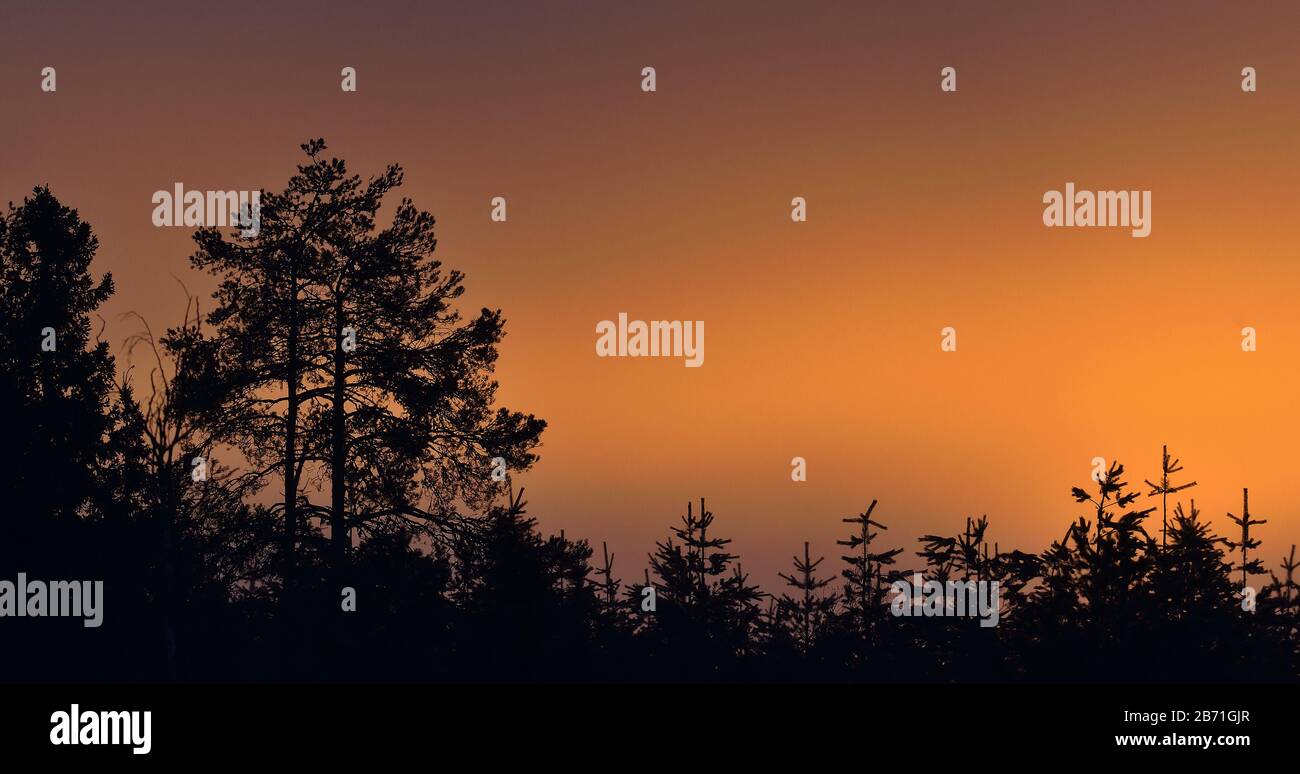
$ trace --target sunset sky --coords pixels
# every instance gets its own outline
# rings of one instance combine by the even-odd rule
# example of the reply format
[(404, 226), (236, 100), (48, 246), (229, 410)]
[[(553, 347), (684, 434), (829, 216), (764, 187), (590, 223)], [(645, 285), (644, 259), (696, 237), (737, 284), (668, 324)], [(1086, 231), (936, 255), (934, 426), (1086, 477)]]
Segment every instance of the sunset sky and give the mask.
[[(402, 193), (438, 217), (440, 259), (466, 273), (465, 309), (502, 308), (508, 323), (498, 371), (501, 404), (547, 419), (539, 465), (519, 479), (544, 529), (609, 543), (628, 582), (689, 501), (704, 496), (753, 580), (771, 589), (805, 539), (815, 555), (840, 556), (841, 521), (877, 498), (888, 544), (914, 551), (919, 534), (959, 532), (966, 516), (988, 515), (1001, 547), (1041, 551), (1082, 511), (1068, 493), (1088, 481), (1093, 456), (1124, 461), (1134, 484), (1157, 477), (1162, 442), (1183, 461), (1198, 506), (1224, 534), (1247, 486), (1269, 567), (1300, 537), (1300, 491), (1295, 460), (1300, 424), (1300, 258), (1296, 241), (1300, 119), (1300, 4), (1270, 3), (865, 3), (598, 3), (412, 2), (228, 4), (9, 2), (0, 6), (0, 201), (17, 201), (42, 182), (91, 224), (102, 243), (94, 269), (113, 272), (119, 290), (103, 311), (114, 348), (139, 326), (119, 317), (136, 310), (159, 329), (178, 322), (186, 302), (172, 275), (206, 298), (214, 282), (189, 268), (192, 229), (153, 227), (151, 194), (165, 188), (281, 190), (313, 136), (364, 177), (395, 161), (407, 170)], [(1041, 196), (1070, 182), (1080, 188), (1152, 190), (1152, 235), (1135, 240), (1126, 229), (1045, 229)], [(596, 358), (595, 325), (622, 312), (637, 320), (704, 320), (706, 365), (687, 369), (679, 359)], [(491, 197), (508, 197), (509, 222), (489, 222)], [(941, 93), (939, 70), (957, 67), (958, 92)], [(1258, 329), (1259, 352), (1241, 352), (1241, 327)], [(958, 329), (958, 352), (939, 351), (942, 327)], [(1259, 92), (1241, 92), (1242, 67), (1258, 69)], [(808, 223), (791, 222), (790, 199), (807, 198)], [(340, 91), (342, 67), (358, 69), (358, 92)], [(40, 70), (56, 67), (58, 92), (41, 93)], [(793, 456), (808, 459), (808, 482), (790, 481)], [(639, 90), (643, 66), (657, 68), (657, 92)]]

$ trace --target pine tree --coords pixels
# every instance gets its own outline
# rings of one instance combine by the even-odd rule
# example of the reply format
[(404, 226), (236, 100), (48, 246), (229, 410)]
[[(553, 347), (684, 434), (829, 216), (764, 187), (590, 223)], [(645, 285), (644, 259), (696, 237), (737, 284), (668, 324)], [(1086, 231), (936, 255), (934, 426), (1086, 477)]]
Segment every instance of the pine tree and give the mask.
[(54, 630), (27, 626), (19, 637), (0, 637), (0, 661), (22, 671), (22, 679), (94, 680), (157, 679), (163, 644), (151, 606), (152, 545), (141, 531), (140, 517), (147, 505), (143, 490), (147, 476), (137, 417), (115, 384), (115, 361), (102, 334), (99, 310), (115, 291), (112, 276), (93, 277), (92, 266), (100, 243), (76, 210), (63, 205), (47, 187), (38, 187), (18, 205), (11, 203), (0, 215), (0, 390), (5, 412), (5, 440), (0, 446), (0, 487), (6, 494), (4, 528), (0, 538), (0, 568), (25, 571), (31, 578), (97, 578), (108, 588), (111, 626), (98, 630), (94, 648)]
[(1097, 483), (1098, 492), (1096, 498), (1077, 486), (1071, 490), (1076, 502), (1093, 504), (1094, 508), (1096, 534), (1099, 540), (1105, 531), (1127, 538), (1137, 534), (1150, 538), (1140, 524), (1155, 508), (1133, 511), (1125, 511), (1138, 497), (1138, 493), (1123, 493), (1128, 484), (1123, 480), (1124, 466), (1115, 460)]
[(895, 557), (902, 552), (901, 548), (875, 552), (871, 545), (880, 534), (872, 529), (887, 530), (887, 526), (871, 518), (877, 503), (874, 498), (866, 511), (853, 517), (844, 518), (841, 522), (858, 525), (856, 533), (836, 542), (856, 553), (840, 557), (848, 565), (841, 573), (845, 581), (843, 599), (853, 624), (863, 636), (869, 637), (876, 623), (884, 614), (884, 597), (889, 583), (896, 579), (899, 573), (887, 569), (895, 563)]
[(670, 528), (675, 538), (657, 544), (656, 551), (650, 558), (650, 570), (655, 576), (657, 610), (652, 614), (641, 616), (644, 625), (643, 634), (653, 640), (655, 649), (665, 662), (662, 667), (671, 675), (717, 676), (735, 669), (752, 653), (754, 628), (761, 614), (757, 604), (764, 594), (749, 583), (735, 556), (724, 549), (732, 540), (708, 535), (715, 518), (701, 497), (698, 517), (689, 503), (681, 525)]
[(606, 542), (602, 541), (602, 565), (593, 572), (601, 579), (597, 585), (600, 591), (603, 604), (610, 610), (617, 605), (617, 594), (621, 584), (621, 580), (613, 576), (614, 555), (610, 554)]
[(1189, 511), (1184, 511), (1182, 504), (1177, 502), (1169, 532), (1170, 541), (1156, 561), (1159, 572), (1153, 573), (1157, 586), (1156, 601), (1165, 607), (1168, 615), (1175, 618), (1203, 617), (1206, 610), (1231, 609), (1234, 599), (1229, 576), (1231, 565), (1224, 562), (1219, 546), (1226, 544), (1226, 540), (1213, 534), (1208, 523), (1201, 521), (1199, 512), (1192, 499)]
[(1241, 557), (1240, 563), (1236, 565), (1236, 569), (1240, 569), (1242, 574), (1242, 586), (1244, 590), (1248, 583), (1248, 574), (1261, 574), (1265, 571), (1261, 561), (1257, 558), (1252, 560), (1248, 558), (1248, 552), (1259, 547), (1262, 543), (1257, 539), (1251, 537), (1250, 532), (1251, 527), (1267, 523), (1266, 520), (1253, 519), (1249, 513), (1248, 502), (1248, 489), (1243, 488), (1243, 513), (1240, 518), (1228, 512), (1228, 516), (1241, 530), (1241, 536), (1239, 541), (1226, 541), (1232, 551), (1240, 551)]
[(994, 541), (991, 552), (987, 535), (990, 520), (983, 514), (978, 520), (967, 517), (964, 532), (954, 538), (927, 534), (919, 539), (924, 548), (916, 553), (927, 562), (934, 579), (943, 582), (955, 577), (965, 581), (997, 582), (1001, 593), (1002, 615), (1010, 614), (1022, 601), (1021, 592), (1040, 576), (1043, 562), (1037, 557), (1017, 550), (1006, 553), (1001, 552), (999, 544)]
[(932, 569), (934, 580), (946, 581), (955, 575), (963, 580), (978, 580), (989, 574), (991, 561), (985, 536), (988, 526), (987, 516), (983, 516), (977, 521), (967, 517), (964, 532), (954, 538), (935, 535), (925, 535), (918, 539), (925, 547), (918, 553)]
[(1124, 633), (1123, 645), (1135, 653), (1158, 653), (1147, 667), (1146, 679), (1183, 680), (1192, 675), (1211, 680), (1228, 680), (1239, 669), (1241, 656), (1225, 643), (1249, 639), (1231, 578), (1231, 566), (1220, 547), (1226, 542), (1211, 530), (1209, 524), (1200, 519), (1200, 512), (1193, 500), (1186, 511), (1181, 502), (1176, 505), (1168, 530), (1168, 543), (1155, 554), (1155, 566), (1150, 578), (1151, 594), (1143, 601), (1140, 625)]
[(1138, 495), (1125, 492), (1124, 466), (1115, 461), (1096, 482), (1096, 495), (1076, 486), (1070, 492), (1076, 502), (1092, 505), (1095, 522), (1082, 515), (1040, 556), (1041, 582), (1034, 587), (1017, 618), (1014, 649), (1026, 672), (1045, 680), (1094, 680), (1149, 679), (1148, 657), (1132, 658), (1129, 648), (1141, 651), (1137, 633), (1148, 631), (1156, 615), (1148, 586), (1158, 545), (1145, 530), (1144, 521), (1155, 509), (1130, 509)]
[(440, 519), (460, 502), (472, 509), (484, 507), (503, 489), (490, 475), (492, 458), (501, 457), (512, 471), (526, 470), (537, 458), (532, 452), (546, 423), (531, 416), (494, 407), (496, 383), (490, 379), (505, 326), (500, 311), (484, 310), (466, 322), (453, 305), (464, 292), (461, 272), (444, 270), (432, 256), (435, 247), (434, 218), (405, 199), (396, 206), (391, 225), (379, 231), (375, 217), (387, 195), (402, 184), (403, 172), (396, 164), (364, 186), (338, 159), (323, 160), (324, 141), (315, 141), (306, 148), (311, 159), (308, 177), (330, 189), (331, 207), (338, 212), (315, 272), (320, 284), (317, 294), (327, 308), (325, 337), (332, 343), (322, 378), (324, 402), (313, 415), (330, 474), (330, 521), (335, 560), (340, 561), (350, 546), (353, 527), (368, 528), (376, 519)]
[(820, 579), (816, 577), (816, 569), (824, 560), (824, 556), (814, 561), (810, 559), (809, 543), (805, 542), (803, 558), (793, 557), (794, 571), (791, 575), (779, 574), (782, 579), (800, 594), (797, 598), (783, 594), (778, 601), (778, 613), (792, 635), (801, 653), (808, 654), (813, 648), (835, 611), (838, 597), (835, 593), (821, 593), (823, 589), (833, 581), (830, 577)]
[(1282, 614), (1294, 618), (1300, 607), (1300, 584), (1296, 583), (1295, 571), (1300, 568), (1300, 564), (1296, 560), (1295, 554), (1296, 546), (1292, 544), (1289, 556), (1281, 557), (1280, 567), (1284, 572), (1284, 578), (1279, 580), (1275, 574), (1270, 571), (1273, 588), (1279, 599), (1278, 607)]
[(12, 518), (9, 541), (29, 527), (38, 529), (46, 520), (69, 520), (94, 513), (104, 514), (121, 510), (109, 495), (111, 486), (106, 479), (114, 453), (106, 442), (122, 417), (112, 403), (115, 392), (114, 360), (105, 341), (91, 341), (91, 317), (115, 290), (111, 274), (95, 280), (89, 271), (99, 242), (77, 211), (62, 205), (47, 187), (39, 187), (17, 207), (12, 203), (0, 219), (0, 334), (6, 345), (0, 350), (0, 398), (7, 411), (6, 441), (0, 445), (0, 486), (22, 499), (8, 504)]
[(221, 279), (208, 320), (222, 346), (215, 354), (222, 417), (219, 441), (235, 445), (263, 474), (279, 473), (283, 493), (271, 513), (282, 514), (281, 568), (288, 586), (296, 586), (297, 551), (304, 532), (304, 513), (317, 511), (303, 496), (301, 483), (306, 465), (321, 461), (321, 450), (308, 447), (303, 428), (311, 400), (308, 380), (327, 365), (331, 343), (323, 337), (327, 310), (313, 292), (320, 280), (314, 273), (327, 247), (322, 240), (339, 214), (332, 208), (330, 183), (309, 166), (300, 166), (285, 193), (262, 192), (257, 234), (235, 231), (228, 242), (217, 228), (204, 228), (195, 233), (196, 250), (191, 259), (192, 265)]
[[(382, 521), (459, 527), (456, 505), (484, 508), (503, 488), (491, 475), (491, 459), (500, 456), (513, 471), (530, 467), (544, 421), (494, 406), (496, 383), (490, 378), (504, 326), (500, 312), (485, 309), (466, 323), (453, 306), (464, 290), (460, 272), (445, 272), (431, 254), (436, 244), (433, 217), (402, 199), (386, 229), (375, 224), (386, 195), (402, 184), (402, 170), (395, 164), (365, 184), (338, 159), (324, 158), (325, 142), (316, 139), (302, 146), (308, 158), (281, 194), (263, 194), (259, 234), (226, 241), (214, 228), (200, 232), (194, 263), (223, 277), (217, 308), (209, 317), (228, 346), (224, 356), (231, 369), (226, 411), (236, 418), (231, 433), (255, 459), (275, 461), (269, 468), (284, 470), (287, 548), (291, 550), (303, 514), (330, 526), (330, 562), (336, 573), (346, 559), (355, 529), (372, 530)], [(299, 499), (299, 482), (308, 464), (329, 475), (329, 506)]]
[(1296, 652), (1297, 634), (1300, 634), (1300, 585), (1296, 578), (1296, 570), (1300, 568), (1300, 563), (1296, 559), (1296, 547), (1293, 543), (1289, 555), (1281, 557), (1280, 566), (1283, 573), (1282, 579), (1270, 570), (1270, 582), (1259, 594), (1258, 609), (1263, 615), (1267, 627), (1277, 640), (1290, 644), (1292, 653)]
[(1153, 541), (1143, 525), (1144, 521), (1156, 509), (1128, 510), (1139, 494), (1124, 492), (1128, 485), (1123, 479), (1124, 465), (1114, 461), (1097, 485), (1098, 492), (1095, 498), (1079, 488), (1072, 489), (1076, 502), (1087, 502), (1095, 507), (1095, 534), (1093, 540), (1088, 540), (1086, 533), (1075, 535), (1075, 544), (1083, 573), (1081, 577), (1081, 591), (1092, 609), (1124, 610), (1137, 593), (1152, 564)]
[(1168, 518), (1167, 501), (1168, 495), (1196, 486), (1196, 481), (1180, 485), (1174, 485), (1170, 480), (1170, 475), (1183, 471), (1179, 460), (1171, 458), (1166, 446), (1162, 446), (1162, 473), (1159, 483), (1154, 483), (1148, 480), (1144, 481), (1151, 489), (1147, 496), (1161, 495), (1162, 521), (1162, 546), (1167, 545)]
[(455, 571), (461, 580), (455, 595), (465, 620), (457, 635), (459, 659), (468, 678), (498, 681), (574, 680), (590, 667), (593, 629), (590, 623), (598, 607), (593, 585), (577, 581), (586, 575), (591, 551), (585, 541), (572, 542), (557, 536), (542, 538), (535, 519), (529, 517), (521, 489), (505, 507), (495, 505), (472, 530), (456, 534)]

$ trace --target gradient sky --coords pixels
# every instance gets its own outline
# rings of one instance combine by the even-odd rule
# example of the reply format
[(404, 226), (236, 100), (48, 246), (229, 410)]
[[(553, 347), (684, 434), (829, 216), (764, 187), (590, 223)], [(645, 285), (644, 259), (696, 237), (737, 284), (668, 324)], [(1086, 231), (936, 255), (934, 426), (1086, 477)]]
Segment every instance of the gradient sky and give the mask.
[[(989, 515), (1000, 546), (1041, 550), (1081, 513), (1068, 491), (1087, 482), (1094, 455), (1126, 462), (1134, 482), (1157, 476), (1162, 442), (1184, 461), (1198, 505), (1222, 533), (1248, 485), (1269, 566), (1300, 536), (1300, 493), (1292, 457), (1300, 432), (1300, 268), (1295, 240), (1300, 110), (1297, 3), (924, 3), (562, 3), (290, 2), (264, 5), (10, 1), (0, 6), (0, 201), (16, 201), (41, 182), (92, 224), (102, 244), (95, 268), (113, 271), (119, 291), (103, 311), (115, 346), (138, 327), (118, 317), (137, 310), (158, 329), (177, 322), (185, 303), (173, 276), (205, 295), (213, 283), (188, 269), (191, 230), (153, 228), (151, 193), (167, 188), (280, 190), (302, 156), (297, 145), (317, 135), (363, 176), (398, 161), (408, 172), (402, 193), (438, 217), (440, 260), (467, 273), (466, 308), (501, 307), (508, 321), (499, 369), (502, 404), (548, 419), (539, 465), (520, 479), (544, 528), (610, 544), (628, 581), (688, 502), (704, 495), (753, 579), (771, 589), (802, 541), (834, 558), (845, 518), (878, 498), (889, 544), (915, 549), (918, 534), (959, 532), (966, 516)], [(705, 320), (706, 366), (687, 370), (678, 359), (597, 359), (594, 325), (622, 311), (635, 318)], [(1126, 230), (1044, 228), (1041, 195), (1070, 181), (1085, 189), (1152, 189), (1153, 234), (1133, 240)], [(508, 197), (509, 223), (489, 223), (489, 199)], [(958, 93), (939, 92), (939, 69), (957, 67)], [(940, 353), (939, 330), (957, 327), (959, 352)], [(1240, 352), (1240, 328), (1258, 328), (1259, 352)], [(790, 222), (791, 197), (807, 197), (809, 222)], [(358, 68), (358, 93), (339, 90), (341, 67)], [(641, 67), (657, 67), (658, 92), (640, 92)], [(39, 71), (57, 67), (58, 93), (41, 93)], [(1258, 69), (1259, 93), (1242, 93), (1240, 70)], [(808, 482), (790, 481), (791, 457), (808, 459)]]

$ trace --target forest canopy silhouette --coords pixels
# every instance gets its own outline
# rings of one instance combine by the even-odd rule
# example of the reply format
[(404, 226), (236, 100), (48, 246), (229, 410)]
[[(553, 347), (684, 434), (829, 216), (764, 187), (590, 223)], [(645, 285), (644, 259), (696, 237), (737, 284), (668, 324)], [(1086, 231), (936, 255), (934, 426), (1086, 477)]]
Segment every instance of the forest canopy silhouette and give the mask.
[[(506, 324), (501, 310), (460, 311), (464, 276), (436, 261), (435, 218), (398, 194), (404, 174), (396, 164), (365, 180), (312, 139), (281, 192), (263, 192), (257, 233), (199, 228), (190, 264), (219, 283), (211, 299), (189, 298), (183, 318), (155, 335), (151, 320), (115, 349), (100, 337), (99, 309), (115, 290), (111, 275), (95, 276), (96, 236), (75, 211), (42, 186), (0, 215), (0, 388), (10, 416), (0, 473), (8, 503), (0, 576), (104, 581), (103, 626), (91, 630), (66, 619), (0, 620), (5, 681), (525, 681), (1188, 682), (1297, 680), (1298, 593), (1294, 545), (1275, 573), (1266, 568), (1246, 489), (1232, 536), (1218, 536), (1195, 506), (1180, 462), (1164, 450), (1162, 468), (1146, 492), (1134, 489), (1119, 462), (1085, 485), (1062, 491), (1062, 536), (1041, 553), (1002, 550), (986, 517), (970, 518), (954, 535), (922, 535), (913, 549), (888, 537), (886, 503), (843, 518), (845, 536), (830, 553), (799, 545), (776, 593), (752, 584), (705, 500), (690, 504), (650, 552), (644, 574), (627, 579), (603, 543), (598, 558), (588, 540), (543, 534), (510, 477), (536, 463), (545, 421), (498, 405), (494, 367)], [(898, 617), (895, 583), (918, 574), (939, 582), (996, 582), (1002, 592), (998, 626), (959, 617)]]

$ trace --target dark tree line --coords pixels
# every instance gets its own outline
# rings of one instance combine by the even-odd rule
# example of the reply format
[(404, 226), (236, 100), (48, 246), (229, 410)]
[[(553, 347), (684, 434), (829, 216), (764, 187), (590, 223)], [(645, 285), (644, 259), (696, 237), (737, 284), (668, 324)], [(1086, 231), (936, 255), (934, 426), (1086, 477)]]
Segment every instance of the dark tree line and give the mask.
[[(1085, 511), (1041, 554), (1001, 550), (982, 516), (954, 535), (924, 535), (914, 553), (886, 543), (876, 504), (849, 518), (838, 556), (827, 558), (805, 543), (775, 595), (752, 584), (704, 501), (688, 505), (638, 577), (626, 578), (604, 544), (597, 559), (587, 541), (542, 534), (507, 474), (531, 467), (545, 422), (496, 405), (493, 365), (505, 329), (501, 312), (485, 309), (466, 319), (456, 308), (464, 277), (435, 261), (434, 218), (403, 198), (381, 224), (380, 207), (403, 181), (399, 166), (363, 181), (315, 140), (282, 192), (264, 192), (257, 235), (199, 230), (191, 262), (220, 283), (209, 304), (189, 296), (182, 322), (156, 335), (142, 317), (120, 363), (97, 331), (98, 309), (114, 292), (112, 277), (93, 278), (96, 237), (78, 215), (42, 187), (0, 216), (0, 388), (8, 422), (0, 463), (6, 517), (0, 539), (0, 577), (105, 581), (104, 626), (87, 630), (78, 619), (0, 619), (0, 677), (6, 680), (181, 681), (1291, 681), (1300, 676), (1296, 650), (1300, 599), (1294, 550), (1253, 596), (1242, 588), (1266, 573), (1246, 492), (1232, 539), (1216, 535), (1194, 504), (1168, 499), (1194, 485), (1170, 481), (1182, 465), (1164, 451), (1159, 479), (1145, 495), (1130, 490), (1121, 464), (1071, 496)], [(917, 572), (937, 581), (997, 581), (1002, 590), (999, 626), (984, 629), (974, 617), (896, 617), (892, 584)]]

